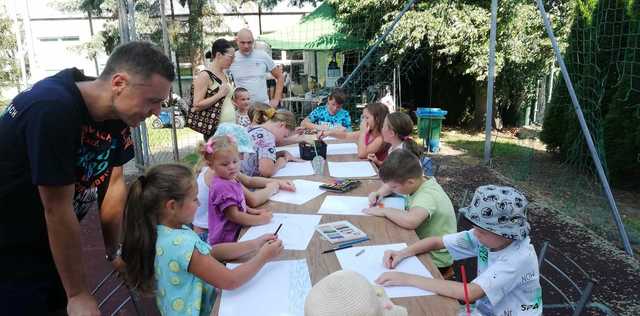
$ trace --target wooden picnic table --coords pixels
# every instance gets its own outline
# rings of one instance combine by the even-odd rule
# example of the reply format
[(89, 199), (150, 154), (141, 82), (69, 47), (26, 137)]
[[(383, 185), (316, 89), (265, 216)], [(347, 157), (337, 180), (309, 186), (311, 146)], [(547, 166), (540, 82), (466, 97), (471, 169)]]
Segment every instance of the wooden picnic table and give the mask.
[[(370, 240), (356, 245), (360, 246), (399, 243), (414, 244), (418, 239), (415, 231), (402, 228), (386, 219), (372, 216), (353, 216), (322, 214), (321, 224), (342, 220), (348, 220), (367, 234)], [(319, 234), (315, 232), (308, 246), (306, 251), (284, 250), (283, 255), (276, 260), (307, 259), (312, 284), (316, 284), (325, 276), (342, 269), (334, 252), (322, 255), (322, 251), (332, 248), (331, 244), (321, 238)], [(460, 306), (456, 300), (438, 295), (398, 298), (391, 299), (396, 304), (407, 308), (409, 315), (439, 316), (456, 315)], [(271, 201), (260, 207), (277, 213), (316, 214), (326, 195), (359, 196), (366, 196), (371, 192), (378, 189), (381, 184), (380, 179), (361, 179), (361, 186), (347, 193), (343, 194), (327, 192), (302, 205), (289, 204)], [(434, 278), (442, 279), (442, 275), (433, 263), (429, 255), (423, 254), (417, 257), (431, 273)], [(329, 171), (325, 164), (324, 176), (283, 177), (287, 179), (301, 179), (322, 182), (330, 182), (333, 178), (329, 177)], [(336, 155), (327, 157), (327, 160), (341, 162), (358, 160), (356, 155)], [(217, 315), (222, 294), (218, 293), (213, 315)], [(245, 232), (246, 228), (242, 230), (241, 235)]]

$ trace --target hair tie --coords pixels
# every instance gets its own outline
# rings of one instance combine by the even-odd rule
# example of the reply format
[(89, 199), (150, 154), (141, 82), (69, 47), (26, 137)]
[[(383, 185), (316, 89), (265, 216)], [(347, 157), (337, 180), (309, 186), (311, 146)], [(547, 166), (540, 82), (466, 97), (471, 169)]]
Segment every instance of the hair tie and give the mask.
[(275, 115), (276, 111), (275, 109), (270, 107), (266, 111), (265, 109), (265, 113), (267, 117), (267, 118), (271, 119)]
[(214, 139), (212, 138), (210, 138), (205, 145), (205, 152), (209, 154), (213, 154), (214, 151), (213, 146), (215, 143)]
[(141, 184), (144, 187), (146, 183), (146, 177), (144, 175), (140, 175), (138, 178), (138, 180)]

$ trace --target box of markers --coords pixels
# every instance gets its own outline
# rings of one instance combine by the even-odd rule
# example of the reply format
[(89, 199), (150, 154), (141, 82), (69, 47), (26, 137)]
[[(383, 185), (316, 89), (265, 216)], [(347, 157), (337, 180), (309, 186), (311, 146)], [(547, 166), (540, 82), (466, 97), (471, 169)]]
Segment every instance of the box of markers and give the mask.
[(354, 240), (362, 239), (368, 236), (358, 228), (352, 224), (348, 221), (338, 221), (336, 222), (327, 223), (316, 226), (316, 229), (321, 235), (324, 238), (328, 241), (333, 244), (341, 243)]

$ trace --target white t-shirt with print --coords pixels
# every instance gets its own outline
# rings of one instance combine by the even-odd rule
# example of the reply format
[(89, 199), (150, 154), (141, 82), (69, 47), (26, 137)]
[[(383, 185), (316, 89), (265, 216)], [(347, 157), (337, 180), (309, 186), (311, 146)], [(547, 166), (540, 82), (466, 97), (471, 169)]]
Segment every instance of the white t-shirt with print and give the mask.
[(251, 100), (253, 102), (269, 103), (268, 93), (267, 95), (266, 75), (272, 71), (275, 66), (275, 64), (270, 56), (262, 50), (254, 49), (248, 56), (243, 54), (239, 51), (235, 51), (235, 58), (229, 69), (234, 81), (236, 87), (243, 87), (249, 91)]
[(478, 268), (477, 277), (471, 282), (476, 284), (482, 288), (486, 296), (476, 302), (476, 308), (484, 315), (507, 316), (534, 316), (542, 315), (542, 292), (539, 281), (539, 272), (537, 256), (534, 248), (531, 244), (529, 238), (513, 242), (505, 248), (499, 251), (490, 251), (475, 238), (472, 230), (442, 236), (444, 245), (455, 260), (478, 257)]

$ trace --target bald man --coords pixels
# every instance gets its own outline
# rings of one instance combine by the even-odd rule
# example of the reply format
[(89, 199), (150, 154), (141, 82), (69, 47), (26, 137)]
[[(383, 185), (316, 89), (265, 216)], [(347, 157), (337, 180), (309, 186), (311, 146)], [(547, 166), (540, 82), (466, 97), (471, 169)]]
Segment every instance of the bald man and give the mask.
[[(235, 57), (234, 61), (230, 67), (230, 71), (236, 86), (245, 88), (249, 91), (252, 102), (260, 102), (268, 104), (275, 108), (281, 102), (284, 83), (284, 79), (281, 68), (277, 67), (270, 56), (263, 51), (254, 49), (255, 41), (252, 32), (247, 29), (241, 29), (236, 36), (236, 41), (238, 49), (235, 53)], [(276, 80), (276, 84), (274, 97), (270, 100), (267, 93), (266, 74), (271, 73)]]

